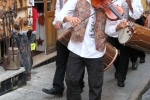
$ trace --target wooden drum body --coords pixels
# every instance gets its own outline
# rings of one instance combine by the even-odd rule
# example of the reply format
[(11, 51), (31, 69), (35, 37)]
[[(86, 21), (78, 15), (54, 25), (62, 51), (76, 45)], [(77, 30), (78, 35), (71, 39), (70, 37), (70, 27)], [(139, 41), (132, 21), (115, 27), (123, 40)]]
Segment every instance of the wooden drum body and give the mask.
[[(111, 66), (115, 60), (118, 54), (118, 50), (110, 44), (108, 43), (106, 43), (106, 52), (104, 56), (104, 71), (108, 69), (110, 66), (111, 68)], [(59, 34), (61, 34), (61, 36), (58, 36), (58, 40), (66, 46), (68, 45), (71, 35), (71, 33), (68, 29), (66, 30), (67, 29), (60, 31), (63, 32)], [(63, 33), (64, 31), (66, 33)]]
[(118, 55), (118, 50), (109, 43), (107, 41), (106, 46), (106, 53), (104, 55), (104, 71), (108, 69), (110, 66), (111, 68), (111, 66), (115, 60)]
[(128, 28), (123, 29), (120, 31), (118, 39), (121, 44), (125, 44), (131, 47), (145, 51), (150, 52), (150, 29), (144, 27), (137, 24), (133, 24), (132, 28), (134, 31), (135, 32), (131, 32)]

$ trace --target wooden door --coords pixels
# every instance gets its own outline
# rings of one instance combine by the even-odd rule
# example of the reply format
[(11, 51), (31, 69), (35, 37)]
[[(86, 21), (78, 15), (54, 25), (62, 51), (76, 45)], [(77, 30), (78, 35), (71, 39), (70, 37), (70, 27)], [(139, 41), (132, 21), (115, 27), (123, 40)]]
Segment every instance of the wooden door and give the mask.
[(45, 40), (46, 38), (45, 42), (46, 44), (45, 49), (45, 53), (48, 54), (54, 52), (56, 49), (56, 45), (55, 47), (57, 35), (56, 30), (55, 30), (53, 25), (52, 24), (54, 17), (55, 8), (56, 0), (44, 0), (44, 6), (45, 20)]

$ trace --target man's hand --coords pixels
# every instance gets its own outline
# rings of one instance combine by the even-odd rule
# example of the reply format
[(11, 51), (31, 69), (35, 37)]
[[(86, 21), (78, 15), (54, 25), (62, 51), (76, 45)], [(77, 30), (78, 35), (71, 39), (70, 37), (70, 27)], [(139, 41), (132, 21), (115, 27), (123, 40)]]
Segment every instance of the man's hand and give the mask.
[(57, 30), (61, 28), (62, 23), (61, 23), (57, 21), (55, 25), (55, 29)]
[(81, 21), (79, 18), (75, 17), (66, 16), (64, 19), (65, 22), (70, 22), (73, 27), (77, 26)]
[(117, 24), (116, 31), (117, 31), (127, 27), (128, 25), (127, 21), (125, 20), (127, 19), (123, 19), (123, 21), (122, 19), (118, 25)]

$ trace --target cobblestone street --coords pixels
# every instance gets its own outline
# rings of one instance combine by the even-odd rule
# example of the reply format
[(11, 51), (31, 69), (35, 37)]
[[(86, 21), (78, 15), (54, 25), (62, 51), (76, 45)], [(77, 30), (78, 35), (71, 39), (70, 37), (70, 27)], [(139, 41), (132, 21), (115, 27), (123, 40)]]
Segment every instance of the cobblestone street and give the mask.
[[(140, 64), (139, 62), (139, 66), (138, 70), (132, 70), (131, 67), (131, 62), (130, 64), (128, 73), (127, 78), (125, 82), (126, 83), (124, 88), (118, 87), (117, 85), (117, 81), (114, 77), (114, 74), (115, 70), (113, 66), (108, 69), (104, 74), (104, 82), (102, 94), (102, 100), (135, 100), (134, 98), (138, 96), (140, 91), (142, 91), (141, 87), (144, 87), (149, 80), (150, 72), (149, 73), (150, 69), (149, 63), (150, 61), (150, 56), (148, 53), (146, 57), (146, 61), (144, 64)], [(0, 99), (1, 100), (66, 100), (66, 90), (65, 90), (62, 98), (60, 98), (50, 95), (48, 95), (42, 92), (42, 88), (51, 88), (52, 86), (53, 78), (55, 71), (55, 62), (52, 63), (32, 69), (32, 77), (31, 81), (28, 81), (26, 85), (21, 88), (17, 89), (18, 90), (13, 91), (1, 96)], [(85, 83), (85, 87), (84, 90), (82, 94), (82, 100), (89, 100), (88, 95), (88, 77), (86, 72), (85, 75), (84, 79)], [(144, 99), (143, 97), (143, 100), (150, 100), (150, 99)]]

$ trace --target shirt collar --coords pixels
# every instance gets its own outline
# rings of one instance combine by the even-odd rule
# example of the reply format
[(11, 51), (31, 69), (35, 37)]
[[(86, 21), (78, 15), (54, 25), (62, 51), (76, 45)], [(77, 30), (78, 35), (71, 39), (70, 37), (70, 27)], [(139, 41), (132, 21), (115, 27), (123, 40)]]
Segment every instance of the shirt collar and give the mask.
[(91, 4), (91, 0), (87, 0), (86, 1), (90, 3), (88, 4)]

